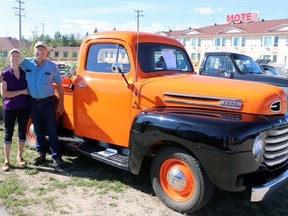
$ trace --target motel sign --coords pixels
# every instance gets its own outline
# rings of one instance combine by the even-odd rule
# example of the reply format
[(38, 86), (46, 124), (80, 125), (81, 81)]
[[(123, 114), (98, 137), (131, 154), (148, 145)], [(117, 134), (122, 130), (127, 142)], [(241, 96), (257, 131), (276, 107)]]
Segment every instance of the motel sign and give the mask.
[(227, 15), (227, 22), (245, 22), (256, 21), (260, 19), (260, 14), (257, 12), (246, 12), (248, 13), (243, 13)]

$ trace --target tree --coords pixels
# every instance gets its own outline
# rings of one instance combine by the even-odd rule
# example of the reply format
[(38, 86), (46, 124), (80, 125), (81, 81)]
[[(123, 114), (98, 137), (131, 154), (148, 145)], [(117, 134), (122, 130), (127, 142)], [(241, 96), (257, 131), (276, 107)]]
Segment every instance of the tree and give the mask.
[(72, 47), (76, 47), (77, 46), (77, 42), (74, 36), (74, 34), (70, 34), (69, 42), (69, 46)]

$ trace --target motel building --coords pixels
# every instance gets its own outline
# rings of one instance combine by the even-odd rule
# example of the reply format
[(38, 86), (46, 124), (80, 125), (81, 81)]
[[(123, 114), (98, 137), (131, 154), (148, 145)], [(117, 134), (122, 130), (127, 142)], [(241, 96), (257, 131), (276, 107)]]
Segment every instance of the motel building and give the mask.
[(258, 59), (264, 59), (269, 60), (272, 64), (283, 72), (288, 69), (288, 19), (270, 20), (261, 19), (259, 13), (255, 12), (249, 12), (245, 13), (227, 15), (225, 24), (214, 23), (213, 25), (199, 28), (192, 28), (174, 31), (163, 31), (159, 33), (176, 39), (184, 45), (189, 54), (195, 68), (197, 71), (200, 62), (204, 56), (204, 52), (223, 51), (242, 53), (251, 56), (255, 61)]

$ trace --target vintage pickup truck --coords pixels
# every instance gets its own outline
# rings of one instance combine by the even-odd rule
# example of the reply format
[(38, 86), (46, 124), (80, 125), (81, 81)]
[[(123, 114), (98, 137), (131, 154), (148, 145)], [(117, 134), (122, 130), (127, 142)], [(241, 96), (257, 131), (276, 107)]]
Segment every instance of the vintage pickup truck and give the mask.
[[(245, 81), (232, 80), (228, 83), (225, 79), (197, 76), (185, 49), (179, 42), (171, 38), (151, 33), (114, 31), (96, 33), (86, 37), (81, 44), (76, 77), (63, 80), (65, 92), (65, 112), (59, 119), (59, 138), (65, 145), (90, 157), (134, 174), (139, 174), (144, 158), (152, 159), (150, 171), (152, 186), (156, 194), (163, 203), (178, 212), (187, 213), (198, 211), (206, 205), (212, 196), (214, 186), (233, 192), (247, 190), (251, 190), (251, 201), (260, 201), (285, 184), (288, 178), (288, 115), (286, 111), (286, 96), (283, 90), (275, 86), (253, 82), (248, 85)], [(28, 131), (28, 142), (30, 146), (36, 145), (33, 136), (33, 124), (29, 120)]]

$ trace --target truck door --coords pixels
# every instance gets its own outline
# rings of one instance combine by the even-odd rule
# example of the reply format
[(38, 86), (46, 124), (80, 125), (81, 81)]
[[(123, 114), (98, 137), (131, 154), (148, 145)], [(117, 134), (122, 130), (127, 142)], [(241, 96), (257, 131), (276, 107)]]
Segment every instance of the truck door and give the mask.
[(131, 68), (129, 59), (125, 47), (119, 44), (105, 43), (99, 43), (95, 44), (92, 44), (87, 48), (85, 61), (83, 60), (78, 69), (78, 75), (75, 80), (74, 85), (74, 98), (73, 102), (74, 116), (75, 132), (77, 135), (113, 144), (124, 146), (128, 146), (130, 126), (131, 98), (131, 92), (120, 73), (112, 73), (111, 67), (116, 61), (122, 63), (124, 72), (127, 79), (129, 79), (129, 73)]

